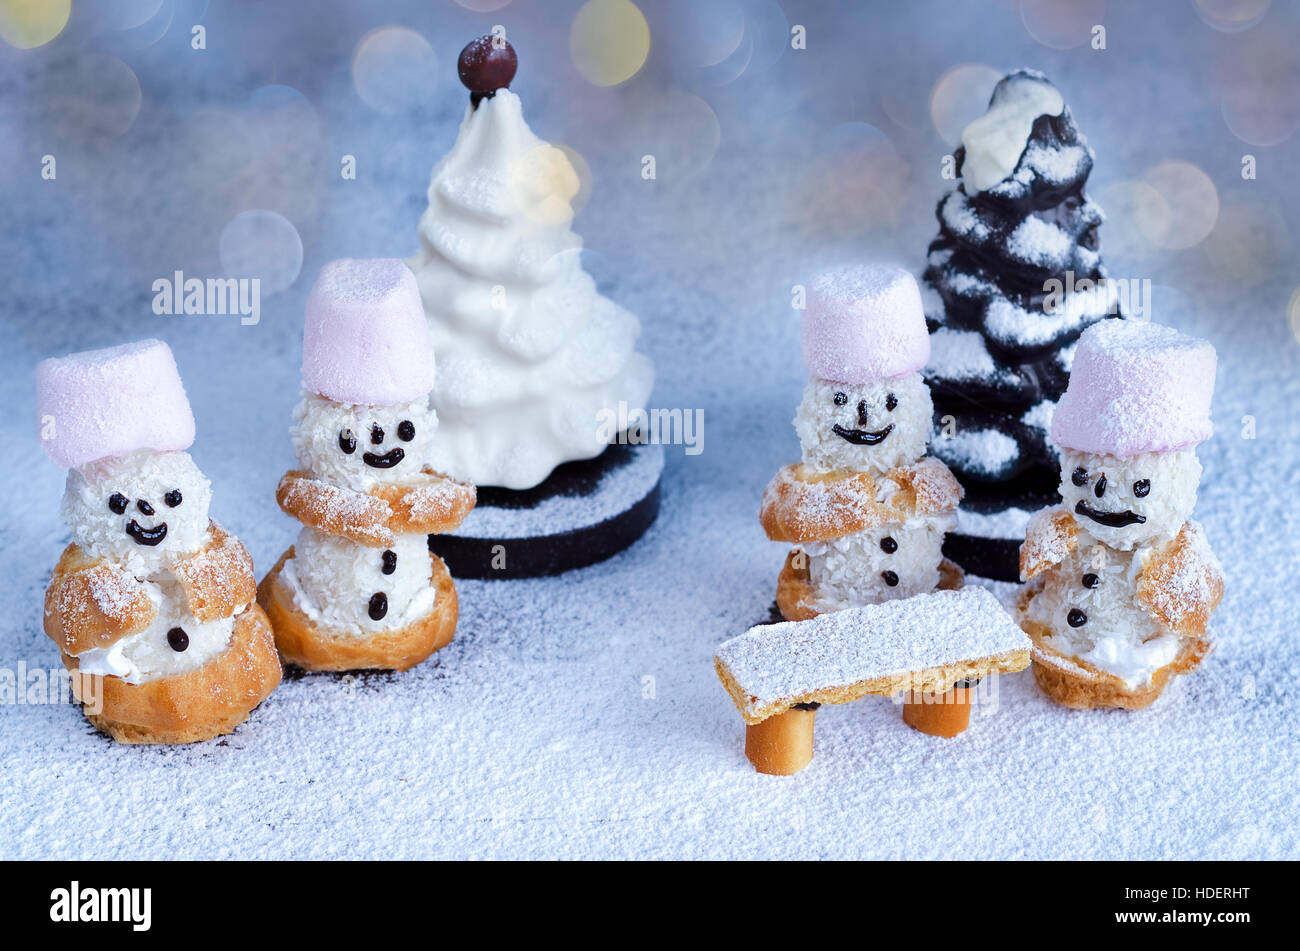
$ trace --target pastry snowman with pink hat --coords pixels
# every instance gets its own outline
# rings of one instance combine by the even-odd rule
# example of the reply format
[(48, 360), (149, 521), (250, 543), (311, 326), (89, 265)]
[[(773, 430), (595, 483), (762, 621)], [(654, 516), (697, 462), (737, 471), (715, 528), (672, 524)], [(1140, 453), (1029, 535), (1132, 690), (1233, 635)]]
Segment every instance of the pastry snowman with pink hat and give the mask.
[(450, 641), (458, 618), (456, 590), (443, 562), (429, 553), (427, 535), (454, 529), (475, 504), (475, 487), (443, 477), (429, 466), (439, 421), (428, 400), (435, 374), (434, 355), (414, 275), (401, 260), (391, 259), (343, 259), (326, 264), (312, 290), (306, 308), (302, 365), (303, 397), (295, 412), (291, 435), (299, 467), (283, 476), (276, 493), (280, 507), (303, 524), (295, 543), (260, 585), (259, 598), (271, 619), (284, 659), (308, 670), (408, 669)]
[(1216, 353), (1209, 343), (1150, 322), (1112, 319), (1095, 324), (1080, 337), (1070, 383), (1055, 411), (1050, 432), (1061, 453), (1063, 507), (1044, 510), (1030, 522), (1020, 556), (1022, 578), (1029, 583), (1019, 599), (1019, 619), (1035, 643), (1033, 665), (1037, 681), (1047, 694), (1067, 706), (1141, 708), (1155, 701), (1172, 675), (1193, 670), (1211, 649), (1207, 623), (1223, 594), (1223, 574), (1199, 524), (1191, 519), (1201, 473), (1194, 447), (1211, 436), (1210, 404), (1216, 373)]
[(268, 621), (256, 603), (253, 564), (242, 544), (208, 517), (212, 488), (187, 451), (194, 439), (195, 423), (171, 350), (159, 340), (143, 341), (41, 361), (36, 371), (43, 446), (50, 459), (69, 472), (61, 511), (73, 537), (56, 566), (45, 598), (44, 627), (58, 646), (89, 720), (116, 740), (127, 743), (183, 743), (207, 739), (233, 730), (280, 683), (281, 669)]
[(942, 558), (944, 533), (953, 525), (962, 489), (944, 464), (925, 453), (932, 428), (932, 400), (920, 372), (929, 356), (929, 340), (917, 283), (907, 270), (881, 265), (863, 265), (823, 274), (810, 284), (802, 324), (802, 351), (810, 377), (793, 423), (802, 447), (802, 462), (784, 467), (766, 488), (759, 517), (770, 539), (793, 545), (778, 583), (777, 603), (787, 620), (801, 620), (826, 612), (933, 591), (943, 579), (954, 584), (960, 573)]

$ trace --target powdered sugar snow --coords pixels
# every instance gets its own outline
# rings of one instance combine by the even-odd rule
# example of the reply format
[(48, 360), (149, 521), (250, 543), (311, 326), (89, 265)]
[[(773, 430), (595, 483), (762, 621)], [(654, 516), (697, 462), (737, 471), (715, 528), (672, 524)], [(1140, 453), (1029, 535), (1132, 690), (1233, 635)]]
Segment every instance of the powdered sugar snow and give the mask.
[[(1300, 462), (1300, 373), (1282, 309), (1297, 281), (1284, 267), (1257, 262), (1251, 282), (1227, 279), (1209, 244), (1148, 259), (1107, 258), (1115, 270), (1178, 286), (1189, 306), (1153, 318), (1209, 339), (1221, 361), (1213, 409), (1220, 429), (1197, 449), (1205, 467), (1196, 513), (1227, 574), (1226, 598), (1212, 620), (1220, 648), (1146, 711), (1073, 711), (1050, 702), (1027, 672), (1002, 676), (968, 731), (950, 740), (916, 733), (887, 701), (825, 707), (817, 713), (817, 755), (795, 778), (758, 775), (743, 754), (743, 725), (711, 659), (719, 645), (767, 617), (787, 546), (768, 542), (755, 516), (763, 486), (800, 448), (789, 421), (806, 379), (789, 291), (845, 253), (909, 255), (919, 265), (944, 183), (919, 171), (935, 164), (934, 138), (889, 130), (915, 172), (888, 227), (875, 225), (848, 241), (800, 217), (795, 234), (779, 215), (806, 212), (788, 197), (809, 171), (789, 156), (792, 136), (808, 126), (802, 96), (803, 55), (788, 51), (761, 75), (744, 78), (744, 96), (704, 91), (725, 130), (723, 147), (695, 183), (671, 180), (666, 155), (618, 126), (621, 109), (594, 123), (562, 94), (537, 55), (515, 84), (545, 135), (579, 148), (594, 167), (595, 188), (578, 221), (612, 296), (643, 318), (645, 349), (657, 360), (653, 406), (704, 408), (708, 438), (698, 456), (669, 445), (660, 520), (633, 548), (578, 573), (525, 581), (459, 581), (460, 621), (454, 642), (409, 673), (292, 676), (230, 737), (188, 748), (118, 747), (67, 704), (42, 702), (47, 671), (63, 669), (40, 625), (44, 584), (68, 538), (58, 519), (64, 476), (38, 450), (32, 369), (39, 358), (152, 335), (172, 346), (198, 423), (193, 454), (214, 488), (213, 516), (248, 547), (260, 577), (294, 539), (299, 527), (274, 502), (275, 486), (294, 467), (286, 426), (299, 395), (301, 317), (308, 286), (328, 258), (403, 253), (432, 158), (453, 139), (466, 98), (449, 72), (432, 95), (425, 120), (403, 127), (366, 109), (346, 65), (361, 36), (333, 22), (291, 21), (314, 41), (280, 43), (275, 50), (286, 75), (307, 76), (322, 124), (359, 151), (364, 181), (285, 180), (317, 210), (297, 220), (308, 253), (297, 284), (270, 298), (259, 326), (157, 317), (147, 311), (148, 281), (180, 264), (187, 243), (209, 248), (224, 218), (207, 218), (196, 196), (231, 194), (228, 170), (250, 160), (242, 151), (214, 153), (215, 180), (133, 130), (75, 177), (78, 214), (71, 214), (61, 154), (59, 182), (28, 185), (31, 175), (0, 170), (0, 193), (13, 220), (31, 225), (0, 232), (0, 272), (8, 279), (0, 343), (11, 372), (0, 375), (3, 441), (14, 457), (0, 470), (0, 856), (8, 858), (1300, 858), (1300, 784), (1296, 783), (1300, 642), (1293, 636), (1300, 513), (1293, 474)], [(1140, 177), (1151, 154), (1184, 156), (1221, 152), (1228, 138), (1216, 109), (1169, 109), (1156, 100), (1126, 95), (1146, 82), (1195, 102), (1202, 85), (1185, 44), (1201, 41), (1204, 25), (1194, 15), (1145, 29), (1143, 56), (1096, 67), (1038, 49), (1082, 118), (1109, 182)], [(870, 49), (881, 52), (844, 59), (843, 89), (872, 90), (917, 54), (909, 43), (887, 47), (895, 34), (927, 43), (936, 29), (927, 4), (889, 4), (898, 26)], [(943, 30), (965, 38), (983, 61), (1013, 63), (1024, 53), (982, 4), (945, 4)], [(189, 109), (142, 70), (144, 131), (188, 127)], [(1249, 183), (1250, 197), (1300, 221), (1300, 191), (1276, 174)], [(531, 4), (512, 13), (511, 34), (546, 36), (547, 18)], [(625, 160), (647, 148), (659, 153), (660, 182), (643, 182)], [(439, 50), (465, 41), (425, 17)], [(566, 50), (568, 21), (554, 17), (554, 50)], [(147, 255), (166, 227), (166, 265)], [(679, 143), (672, 128), (652, 127), (653, 141)], [(75, 274), (52, 249), (77, 248)], [(220, 73), (242, 108), (248, 92)], [(992, 588), (1006, 604), (1014, 586), (969, 582)], [(1122, 5), (1140, 28), (1146, 5)], [(821, 97), (818, 110), (838, 109), (838, 99)]]

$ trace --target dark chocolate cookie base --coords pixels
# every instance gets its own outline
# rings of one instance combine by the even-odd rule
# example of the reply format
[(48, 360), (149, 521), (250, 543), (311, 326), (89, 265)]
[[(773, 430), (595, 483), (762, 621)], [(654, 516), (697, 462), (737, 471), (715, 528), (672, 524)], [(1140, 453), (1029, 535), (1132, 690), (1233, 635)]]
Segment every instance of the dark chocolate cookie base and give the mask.
[[(429, 549), (443, 559), (455, 579), (513, 579), (554, 575), (600, 562), (628, 548), (646, 532), (656, 519), (660, 502), (660, 482), (658, 478), (646, 492), (622, 510), (597, 523), (573, 527), (557, 524), (550, 532), (522, 537), (480, 537), (436, 534), (429, 536)], [(616, 444), (594, 459), (567, 463), (557, 468), (547, 479), (532, 489), (515, 491), (494, 487), (479, 488), (477, 506), (504, 509), (529, 509), (557, 495), (584, 497), (600, 492), (604, 480), (616, 478), (640, 447)]]
[(961, 567), (966, 573), (1001, 581), (1019, 582), (1019, 550), (1022, 539), (1010, 539), (990, 538), (949, 532), (944, 541), (943, 554)]

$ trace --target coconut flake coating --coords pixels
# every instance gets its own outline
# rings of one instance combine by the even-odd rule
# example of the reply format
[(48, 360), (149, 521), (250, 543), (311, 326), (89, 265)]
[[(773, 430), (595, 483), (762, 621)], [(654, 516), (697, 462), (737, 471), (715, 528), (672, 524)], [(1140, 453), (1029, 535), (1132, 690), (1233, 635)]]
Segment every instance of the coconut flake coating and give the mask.
[[(1147, 453), (1126, 458), (1071, 451), (1063, 452), (1060, 490), (1067, 511), (1073, 515), (1081, 532), (1112, 548), (1129, 550), (1174, 538), (1191, 515), (1195, 505), (1202, 468), (1193, 450), (1179, 452)], [(1145, 520), (1122, 526), (1108, 526), (1079, 511), (1080, 503), (1089, 511), (1110, 515), (1132, 513)], [(1097, 487), (1104, 476), (1105, 484), (1100, 496)], [(1082, 485), (1076, 484), (1076, 472), (1082, 481)]]
[[(124, 568), (137, 577), (147, 577), (203, 546), (207, 537), (212, 487), (186, 452), (160, 453), (144, 450), (74, 468), (68, 472), (61, 512), (74, 540), (89, 556)], [(139, 545), (130, 532), (131, 526), (153, 532), (165, 524), (165, 535), (157, 545)], [(127, 503), (121, 513), (113, 511), (109, 502), (116, 493)], [(168, 493), (179, 492), (179, 504), (168, 505)], [(153, 509), (153, 515), (147, 515), (140, 509), (140, 502)]]
[[(305, 526), (295, 542), (293, 558), (285, 561), (281, 577), (293, 597), (294, 604), (311, 620), (335, 632), (359, 636), (402, 627), (428, 614), (435, 604), (435, 590), (431, 584), (431, 562), (425, 534), (400, 534), (386, 550), (363, 546), (341, 537), (325, 535)], [(372, 597), (382, 591), (387, 602), (384, 616), (376, 620), (370, 613)], [(391, 552), (394, 571), (384, 574), (385, 552)]]
[[(809, 382), (793, 422), (801, 443), (804, 463), (821, 470), (849, 469), (877, 474), (913, 461), (924, 455), (931, 432), (932, 403), (929, 389), (918, 372), (897, 379), (852, 385), (813, 377)], [(856, 430), (877, 434), (892, 426), (892, 431), (875, 445), (858, 445), (845, 439), (834, 430), (837, 425), (851, 434)]]
[[(121, 639), (107, 648), (96, 648), (78, 655), (79, 669), (84, 674), (113, 675), (134, 684), (186, 673), (199, 668), (224, 651), (229, 643), (236, 619), (246, 605), (232, 615), (203, 622), (190, 613), (184, 591), (175, 577), (165, 576), (147, 583), (147, 589), (158, 613), (154, 621), (147, 629)], [(177, 628), (184, 632), (184, 650), (175, 650), (168, 635)]]
[[(379, 484), (398, 484), (410, 480), (429, 464), (439, 418), (423, 397), (404, 404), (376, 406), (337, 402), (306, 392), (294, 412), (294, 422), (290, 430), (294, 451), (300, 465), (315, 478), (361, 492)], [(385, 469), (366, 464), (365, 453), (383, 456), (395, 449), (402, 450), (401, 461)], [(411, 423), (413, 439), (402, 439), (403, 423)], [(344, 445), (353, 445), (351, 453), (344, 451)], [(383, 435), (378, 443), (373, 440), (380, 431)], [(350, 433), (352, 443), (343, 437)]]
[[(934, 590), (938, 584), (944, 534), (955, 525), (955, 513), (948, 512), (933, 516), (919, 516), (906, 522), (889, 524), (820, 542), (810, 542), (799, 546), (807, 555), (810, 582), (816, 591), (816, 608), (824, 612), (907, 597)], [(889, 572), (894, 584), (885, 578)]]
[[(1136, 598), (1137, 576), (1150, 552), (1146, 549), (1122, 551), (1095, 542), (1082, 544), (1049, 574), (1026, 608), (1026, 619), (1039, 623), (1053, 632), (1046, 642), (1063, 655), (1075, 657), (1119, 678), (1132, 690), (1147, 683), (1154, 672), (1175, 660), (1180, 649), (1180, 640), (1172, 631), (1157, 622)], [(1072, 611), (1082, 612), (1083, 623), (1073, 627), (1069, 620)], [(1096, 576), (1095, 587), (1083, 583), (1084, 574)]]

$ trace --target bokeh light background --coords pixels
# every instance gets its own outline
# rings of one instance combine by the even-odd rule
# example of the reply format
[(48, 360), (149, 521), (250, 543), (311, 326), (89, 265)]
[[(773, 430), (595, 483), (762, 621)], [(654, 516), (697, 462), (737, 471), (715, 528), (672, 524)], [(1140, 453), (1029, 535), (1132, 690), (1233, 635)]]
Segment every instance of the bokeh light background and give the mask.
[[(949, 187), (940, 166), (1005, 70), (1027, 64), (1055, 80), (1097, 154), (1089, 191), (1109, 214), (1101, 242), (1112, 276), (1150, 279), (1158, 287), (1153, 316), (1216, 339), (1227, 369), (1249, 372), (1252, 352), (1295, 356), (1300, 147), (1300, 4), (1254, 0), (1181, 0), (1141, 4), (1084, 0), (841, 2), (802, 0), (407, 0), (267, 4), (241, 0), (0, 0), (0, 201), (7, 212), (0, 271), (6, 289), (0, 343), (28, 359), (153, 333), (169, 340), (181, 358), (220, 347), (277, 406), (293, 399), (302, 303), (320, 264), (336, 256), (407, 255), (413, 250), (431, 167), (452, 143), (467, 98), (454, 73), (457, 52), (468, 39), (501, 24), (520, 56), (517, 90), (535, 132), (567, 150), (583, 181), (576, 229), (586, 242), (585, 259), (605, 289), (643, 316), (646, 347), (659, 364), (658, 403), (705, 407), (728, 396), (709, 370), (731, 360), (794, 381), (790, 288), (827, 264), (877, 255), (919, 268), (935, 231), (934, 204)], [(154, 317), (150, 284), (178, 270), (189, 276), (259, 276), (263, 281), (262, 324)], [(20, 407), (29, 403), (26, 379), (4, 384)], [(222, 384), (195, 377), (196, 403)], [(39, 178), (44, 155), (57, 160), (57, 180)], [(356, 159), (355, 181), (340, 176), (345, 155)], [(790, 48), (794, 27), (803, 27), (807, 49)], [(641, 177), (646, 155), (655, 157), (656, 180)], [(1256, 178), (1242, 179), (1245, 155), (1254, 155)], [(1105, 50), (1093, 49), (1096, 24), (1105, 25)], [(248, 425), (236, 411), (211, 425)], [(192, 49), (198, 24), (207, 48)]]
[[(884, 256), (919, 270), (935, 230), (943, 160), (1004, 71), (1030, 65), (1054, 79), (1097, 155), (1088, 191), (1108, 212), (1101, 243), (1112, 276), (1152, 281), (1155, 318), (1212, 339), (1220, 355), (1215, 438), (1206, 447), (1198, 513), (1213, 524), (1216, 550), (1258, 553), (1268, 570), (1233, 559), (1222, 617), (1232, 645), (1183, 690), (1236, 694), (1241, 676), (1271, 684), (1290, 603), (1275, 578), (1295, 564), (1300, 518), (1293, 491), (1300, 398), (1300, 3), (1274, 0), (361, 0), (0, 0), (0, 354), (0, 435), (16, 454), (0, 526), (11, 618), (0, 637), (38, 666), (50, 653), (38, 627), (42, 588), (66, 533), (57, 518), (61, 480), (38, 450), (32, 369), (40, 357), (158, 335), (174, 348), (199, 425), (193, 455), (214, 486), (215, 509), (265, 569), (297, 530), (273, 506), (274, 484), (293, 463), (287, 430), (298, 395), (302, 310), (311, 282), (329, 258), (411, 254), (432, 166), (450, 148), (467, 102), (454, 65), (464, 43), (500, 23), (520, 56), (514, 88), (536, 133), (568, 151), (580, 176), (582, 258), (607, 293), (639, 315), (658, 374), (653, 405), (706, 411), (706, 451), (693, 457), (669, 447), (660, 522), (633, 551), (598, 568), (545, 582), (503, 614), (492, 582), (462, 582), (460, 645), (475, 657), (524, 663), (601, 710), (606, 743), (647, 742), (635, 769), (602, 758), (570, 776), (537, 757), (537, 815), (563, 814), (574, 840), (624, 842), (632, 811), (666, 843), (677, 828), (755, 843), (797, 814), (838, 829), (850, 780), (826, 760), (828, 784), (772, 787), (766, 810), (747, 794), (733, 800), (742, 834), (704, 813), (689, 761), (712, 776), (727, 767), (701, 723), (700, 705), (725, 703), (708, 667), (708, 646), (764, 615), (780, 553), (763, 540), (754, 513), (763, 481), (798, 449), (789, 421), (804, 382), (791, 289), (831, 263)], [(1254, 708), (1229, 707), (1243, 734), (1151, 768), (1167, 734), (1136, 734), (1133, 787), (1114, 796), (1112, 849), (1149, 853), (1148, 836), (1179, 855), (1278, 856), (1292, 830), (1279, 786), (1266, 787), (1278, 815), (1251, 813), (1252, 797), (1205, 801), (1206, 776), (1257, 776), (1284, 761)], [(180, 270), (188, 277), (261, 277), (262, 321), (153, 315), (151, 284)], [(194, 808), (239, 840), (249, 806), (222, 784), (221, 757), (187, 776), (157, 843), (186, 842)], [(1093, 774), (1084, 786), (1050, 790), (1052, 823), (994, 830), (1013, 856), (1070, 848), (1070, 822), (1099, 811)], [(289, 789), (274, 745), (235, 744), (239, 787)], [(402, 830), (387, 811), (398, 798), (335, 788), (356, 828)], [(673, 699), (650, 709), (605, 700), (646, 671), (660, 671)], [(37, 809), (22, 842), (74, 843), (58, 813)], [(1207, 841), (1183, 814), (1222, 814), (1246, 831)], [(340, 757), (385, 758), (369, 733), (340, 733)], [(471, 826), (533, 842), (535, 820), (515, 828), (486, 814)], [(619, 826), (604, 825), (589, 790), (612, 790)], [(314, 855), (282, 829), (306, 828), (283, 815), (269, 841)], [(1073, 777), (1090, 761), (1057, 751), (1056, 776)], [(1221, 705), (1182, 706), (1198, 733)], [(936, 844), (930, 830), (889, 855), (924, 854)], [(1181, 777), (1157, 808), (1148, 776)], [(443, 840), (441, 825), (400, 835), (402, 844)], [(468, 786), (483, 810), (495, 810), (496, 791)], [(56, 158), (57, 179), (41, 179), (44, 155)], [(648, 812), (626, 790), (654, 790)], [(1092, 49), (1095, 24), (1105, 25), (1106, 50)], [(655, 156), (657, 178), (642, 178), (644, 156)], [(970, 801), (953, 798), (949, 812), (968, 816)], [(793, 27), (806, 34), (806, 50), (791, 49)], [(340, 836), (316, 837), (320, 849), (339, 849)], [(355, 159), (356, 180), (341, 177), (345, 157)], [(787, 838), (803, 856), (803, 825)], [(70, 774), (75, 759), (42, 774)]]

